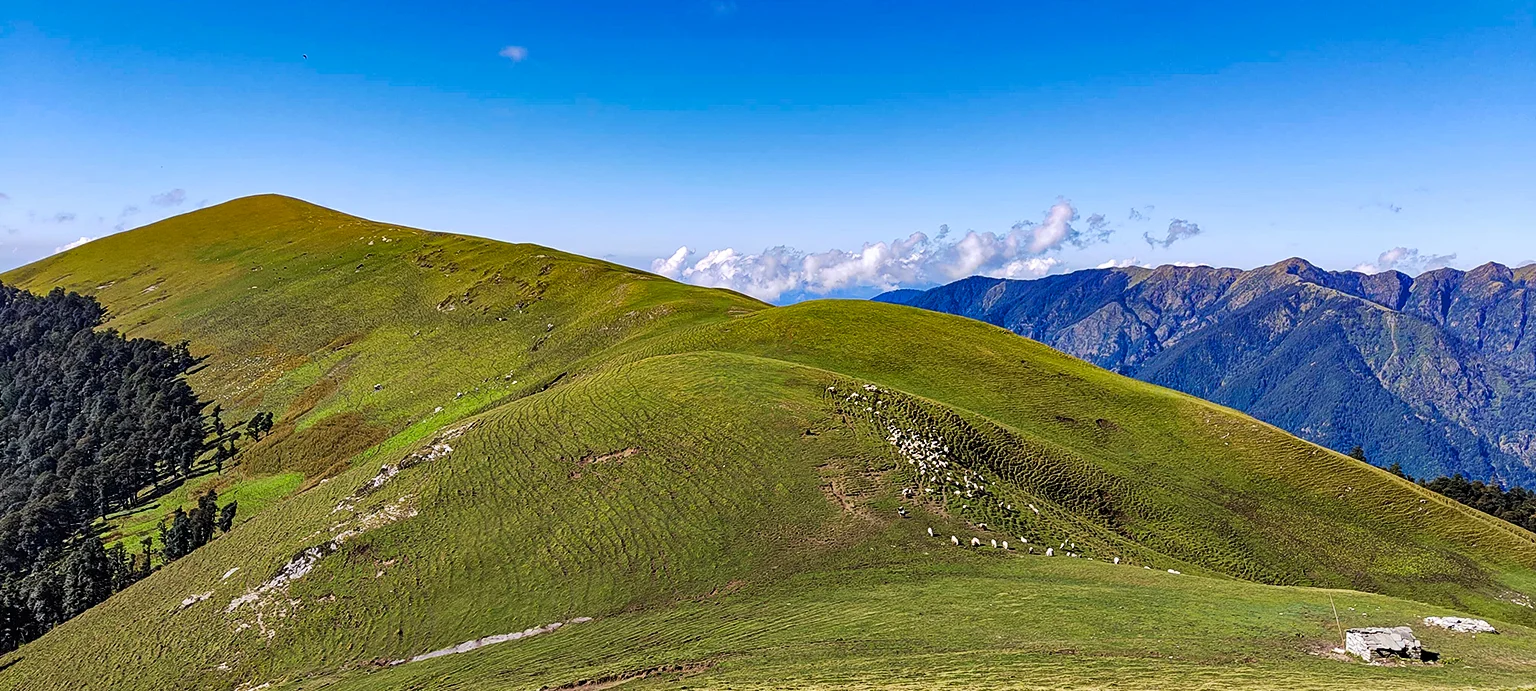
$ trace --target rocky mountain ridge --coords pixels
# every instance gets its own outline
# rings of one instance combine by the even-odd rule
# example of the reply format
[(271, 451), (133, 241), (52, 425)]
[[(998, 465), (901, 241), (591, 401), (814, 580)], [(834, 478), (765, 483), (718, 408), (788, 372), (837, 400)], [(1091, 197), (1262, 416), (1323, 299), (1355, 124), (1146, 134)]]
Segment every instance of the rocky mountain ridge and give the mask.
[(1105, 368), (1235, 407), (1311, 440), (1343, 451), (1360, 444), (1374, 463), (1397, 463), (1416, 476), (1456, 473), (1530, 486), (1536, 477), (1536, 342), (1531, 332), (1536, 265), (1515, 269), (1493, 262), (1468, 271), (1442, 268), (1414, 277), (1395, 271), (1373, 274), (1327, 271), (1297, 257), (1258, 269), (1164, 266), (1087, 270), (1030, 281), (974, 277), (925, 291), (894, 291), (874, 299), (976, 318), (1040, 341)]

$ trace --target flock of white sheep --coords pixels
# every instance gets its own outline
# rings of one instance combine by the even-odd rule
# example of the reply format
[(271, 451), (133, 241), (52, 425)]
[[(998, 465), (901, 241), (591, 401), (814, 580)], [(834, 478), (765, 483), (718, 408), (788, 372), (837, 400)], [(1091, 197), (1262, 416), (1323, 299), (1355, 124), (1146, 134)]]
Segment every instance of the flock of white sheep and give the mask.
[[(903, 497), (910, 499), (922, 498), (943, 501), (962, 499), (962, 511), (972, 508), (967, 500), (988, 501), (993, 497), (988, 491), (989, 480), (982, 474), (964, 467), (952, 458), (949, 446), (936, 430), (919, 431), (901, 424), (889, 406), (889, 401), (881, 396), (885, 391), (872, 384), (863, 384), (861, 389), (841, 394), (835, 386), (827, 386), (828, 394), (856, 410), (861, 408), (885, 428), (887, 441), (909, 465), (915, 473), (915, 486), (902, 489)], [(1045, 547), (1043, 555), (1051, 558), (1059, 554), (1074, 558), (1085, 557), (1079, 552), (1075, 542), (1065, 538), (1057, 547)], [(975, 548), (984, 547), (983, 539), (973, 536), (967, 541), (956, 535), (948, 535), (952, 546)], [(991, 548), (1009, 551), (1017, 549), (1008, 541), (989, 538)], [(1027, 537), (1020, 535), (1018, 544), (1030, 554), (1038, 553)], [(1013, 512), (1013, 505), (998, 499), (998, 508), (1006, 512)], [(943, 538), (932, 526), (926, 530), (930, 538)], [(905, 519), (911, 515), (904, 505), (898, 508), (899, 515)], [(1037, 518), (1042, 512), (1033, 504), (1026, 504)], [(1122, 563), (1119, 555), (1106, 560), (1115, 565)], [(990, 530), (986, 523), (980, 523), (975, 526), (982, 531)], [(1178, 574), (1176, 570), (1168, 569), (1169, 573)]]

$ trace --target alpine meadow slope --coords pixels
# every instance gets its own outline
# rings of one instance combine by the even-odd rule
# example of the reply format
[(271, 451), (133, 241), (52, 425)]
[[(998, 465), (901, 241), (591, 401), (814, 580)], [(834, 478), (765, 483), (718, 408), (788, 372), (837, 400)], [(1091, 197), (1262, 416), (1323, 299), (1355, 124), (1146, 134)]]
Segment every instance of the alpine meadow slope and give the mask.
[[(1218, 688), (1525, 687), (1536, 658), (1536, 536), (1223, 407), (1100, 369), (1002, 329), (960, 317), (865, 301), (818, 301), (781, 308), (559, 251), (375, 223), (281, 196), (248, 197), (103, 239), (8, 273), (3, 281), (38, 292), (60, 285), (98, 298), (124, 333), (190, 344), (207, 365), (189, 378), (195, 390), (238, 415), (277, 412), (274, 433), (242, 451), (232, 472), (250, 480), (303, 475), (295, 490), (221, 537), (0, 660), (0, 689), (188, 688), (484, 689), (687, 683), (688, 687), (1095, 688), (1111, 683)], [(1496, 621), (1499, 637), (1418, 631), (1444, 665), (1381, 668), (1329, 659), (1337, 640), (1334, 605), (1347, 625), (1409, 625), (1428, 615), (1467, 613)]]

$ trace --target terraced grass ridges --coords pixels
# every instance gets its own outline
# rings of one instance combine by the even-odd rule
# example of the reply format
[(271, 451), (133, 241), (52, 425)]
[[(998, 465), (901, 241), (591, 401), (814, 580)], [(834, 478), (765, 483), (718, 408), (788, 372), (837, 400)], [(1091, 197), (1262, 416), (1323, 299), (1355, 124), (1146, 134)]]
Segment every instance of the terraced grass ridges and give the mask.
[[(210, 359), (192, 383), (239, 416), (274, 410), (279, 426), (218, 482), (280, 499), (217, 540), (0, 661), (0, 688), (535, 688), (588, 682), (742, 688), (821, 686), (1088, 688), (1107, 686), (1352, 688), (1522, 687), (1536, 661), (1536, 537), (1222, 407), (1112, 374), (985, 324), (893, 305), (828, 300), (781, 308), (544, 248), (398, 228), (271, 196), (240, 200), (102, 240), (10, 273), (4, 279), (38, 291), (58, 284), (99, 296), (123, 331), (191, 343)], [(1395, 669), (1344, 663), (1313, 654), (1338, 644), (1330, 596), (1350, 624), (1405, 624), (1436, 613), (1490, 617), (1505, 633), (1477, 638), (1420, 630), (1444, 665)], [(393, 663), (470, 640), (591, 617), (551, 632), (420, 662)], [(918, 467), (912, 439), (945, 465)]]

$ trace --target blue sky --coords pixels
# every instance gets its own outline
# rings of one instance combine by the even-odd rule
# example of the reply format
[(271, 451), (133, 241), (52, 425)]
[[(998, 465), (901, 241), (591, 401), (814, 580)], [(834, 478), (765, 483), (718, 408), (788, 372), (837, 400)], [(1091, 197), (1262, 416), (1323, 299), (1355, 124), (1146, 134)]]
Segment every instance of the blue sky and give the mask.
[[(1536, 255), (1536, 2), (1380, 3), (1183, 3), (1177, 10), (1143, 3), (673, 1), (501, 3), (444, 8), (438, 3), (261, 3), (259, 10), (191, 4), (66, 3), (7, 0), (0, 16), (0, 265), (18, 266), (68, 243), (248, 194), (278, 192), (388, 222), (542, 244), (646, 267), (686, 245), (694, 253), (668, 267), (680, 277), (755, 290), (798, 271), (776, 298), (938, 281), (964, 269), (1020, 276), (1128, 260), (1255, 266), (1298, 254), (1330, 268), (1524, 263)], [(969, 230), (983, 254), (973, 263), (957, 244)], [(830, 266), (844, 279), (811, 276)]]

